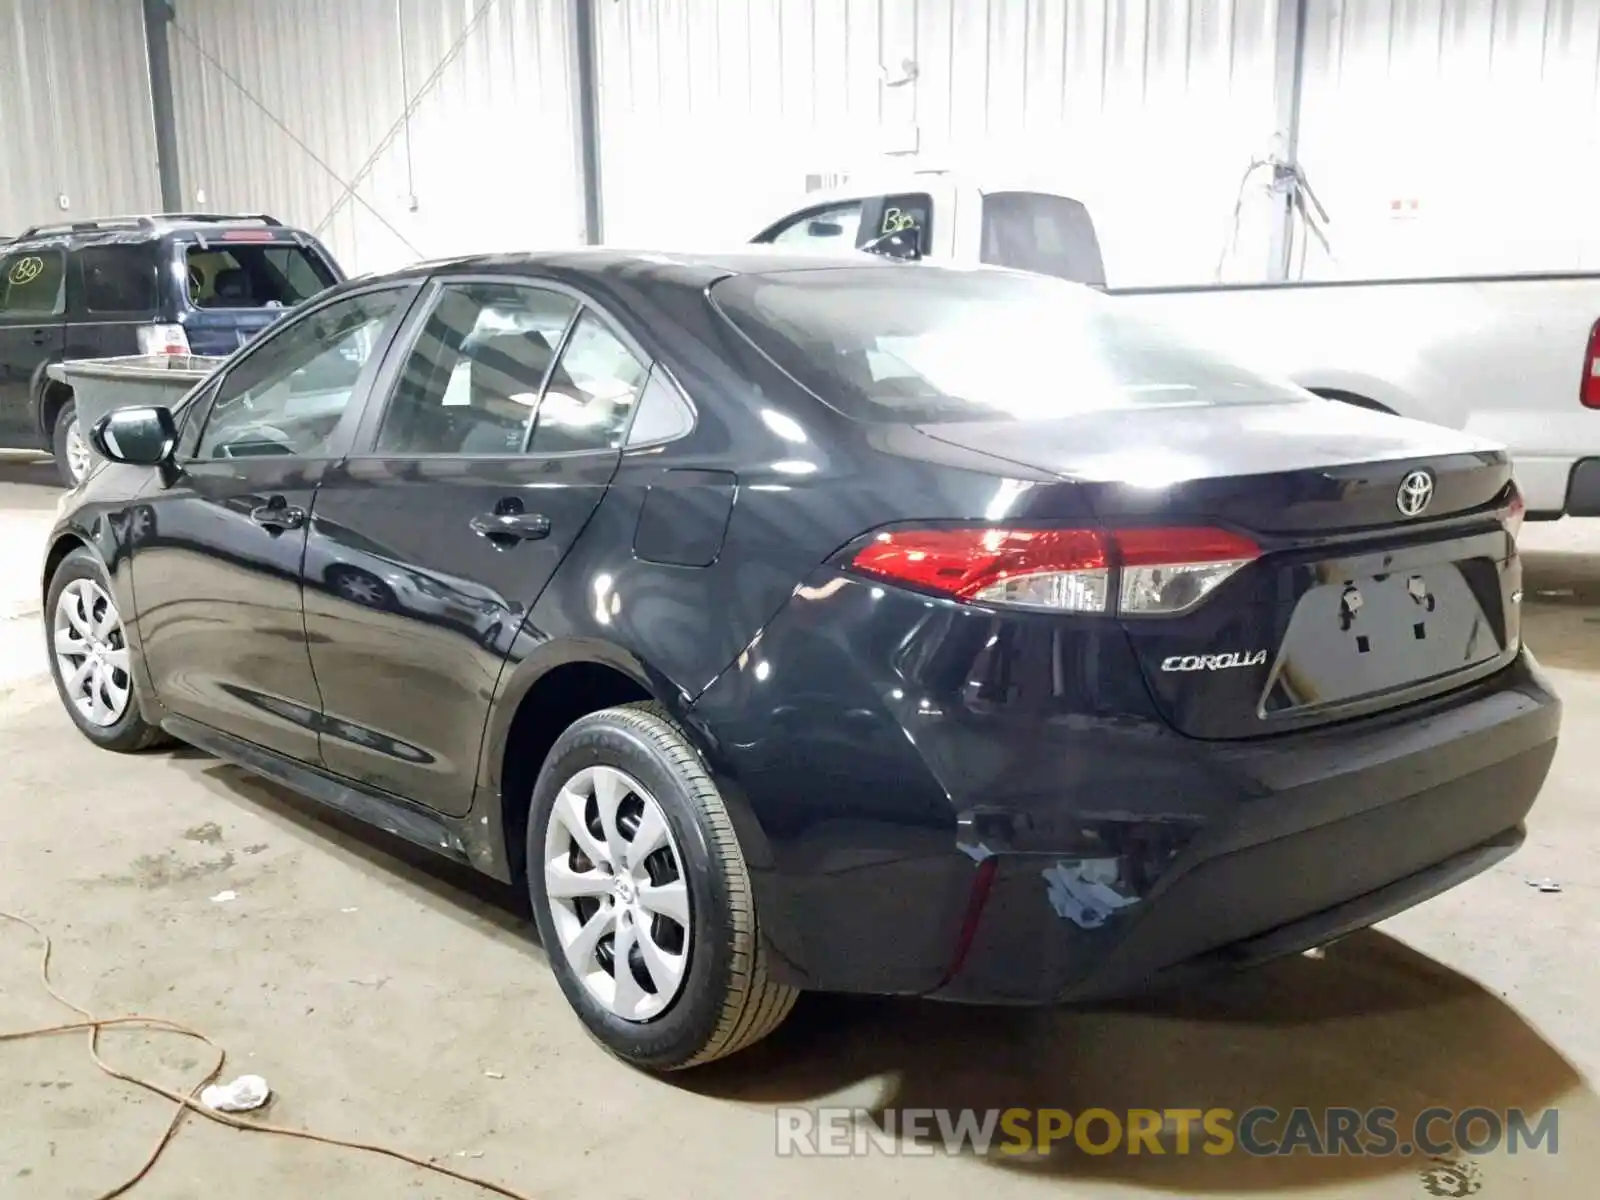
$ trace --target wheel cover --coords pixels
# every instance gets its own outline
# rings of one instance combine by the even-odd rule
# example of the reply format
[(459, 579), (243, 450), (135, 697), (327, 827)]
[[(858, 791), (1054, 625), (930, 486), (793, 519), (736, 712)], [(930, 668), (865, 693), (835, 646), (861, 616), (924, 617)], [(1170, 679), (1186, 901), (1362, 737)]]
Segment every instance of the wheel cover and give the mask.
[(64, 439), (64, 444), (69, 472), (75, 482), (81, 482), (89, 472), (91, 465), (91, 453), (87, 442), (82, 435), (80, 424), (75, 413), (69, 420)]
[(96, 726), (108, 727), (117, 723), (127, 711), (131, 698), (131, 675), (125, 631), (109, 594), (95, 580), (80, 579), (69, 582), (60, 594), (54, 611), (52, 639), (56, 669), (67, 697), (82, 716)]
[(681, 852), (660, 804), (636, 779), (604, 765), (586, 768), (570, 778), (557, 795), (545, 828), (543, 873), (552, 921), (561, 953), (590, 994), (613, 1015), (632, 1022), (647, 1021), (665, 1012), (680, 991), (686, 974), (692, 942), (690, 899)]

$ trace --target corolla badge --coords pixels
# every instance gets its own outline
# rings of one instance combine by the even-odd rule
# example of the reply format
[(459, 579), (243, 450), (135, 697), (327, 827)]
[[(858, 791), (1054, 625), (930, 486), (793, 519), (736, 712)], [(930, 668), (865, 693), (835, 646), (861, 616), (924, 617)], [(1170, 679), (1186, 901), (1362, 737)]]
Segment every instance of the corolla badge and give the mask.
[(1261, 665), (1267, 661), (1267, 652), (1262, 650), (1205, 655), (1169, 656), (1161, 662), (1161, 671), (1168, 672), (1212, 671)]
[(1426, 470), (1415, 470), (1407, 474), (1402, 480), (1397, 493), (1396, 500), (1397, 508), (1404, 517), (1418, 517), (1428, 506), (1432, 498), (1435, 486), (1433, 476)]

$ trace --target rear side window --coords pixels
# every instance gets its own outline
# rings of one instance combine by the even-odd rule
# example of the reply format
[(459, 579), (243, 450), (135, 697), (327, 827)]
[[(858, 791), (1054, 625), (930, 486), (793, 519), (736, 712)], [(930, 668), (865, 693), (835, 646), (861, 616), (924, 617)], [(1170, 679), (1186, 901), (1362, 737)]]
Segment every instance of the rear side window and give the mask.
[(1056, 195), (1020, 191), (989, 193), (983, 199), (980, 259), (985, 264), (1023, 270), (1102, 287), (1106, 276), (1097, 236), (1089, 210), (1079, 201)]
[(77, 255), (83, 286), (83, 306), (88, 312), (147, 313), (157, 309), (156, 264), (152, 244), (118, 245), (84, 248)]
[(538, 409), (529, 453), (548, 454), (616, 448), (621, 445), (637, 401), (647, 381), (649, 370), (592, 312), (582, 313), (549, 379)]
[(313, 297), (337, 281), (321, 257), (306, 247), (290, 244), (253, 245), (209, 243), (205, 247), (194, 243), (186, 248), (186, 270), (190, 302), (201, 309), (291, 308)]
[(517, 284), (465, 283), (443, 286), (398, 378), (377, 439), (376, 453), (387, 456), (442, 454), (521, 454), (543, 385), (577, 303), (563, 294)]
[(63, 251), (46, 249), (15, 252), (0, 258), (0, 317), (52, 316), (62, 314), (65, 306), (64, 270), (65, 258)]
[(1126, 313), (1119, 302), (1084, 287), (1053, 279), (995, 271), (953, 271), (925, 265), (914, 268), (843, 268), (729, 277), (714, 285), (711, 297), (727, 318), (776, 364), (831, 407), (860, 420), (900, 423), (1057, 418), (1084, 412), (1147, 407), (1206, 406), (1307, 400), (1309, 392), (1259, 376)]

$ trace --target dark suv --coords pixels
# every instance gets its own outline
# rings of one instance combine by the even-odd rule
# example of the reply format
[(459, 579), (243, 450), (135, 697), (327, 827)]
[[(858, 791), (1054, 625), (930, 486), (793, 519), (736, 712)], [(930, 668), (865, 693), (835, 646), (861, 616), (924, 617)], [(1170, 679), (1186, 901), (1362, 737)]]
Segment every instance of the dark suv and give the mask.
[(264, 215), (184, 214), (111, 218), (35, 227), (0, 245), (0, 447), (51, 450), (65, 483), (75, 484), (88, 460), (85, 443), (79, 432), (72, 389), (46, 375), (50, 363), (138, 355), (227, 356), (291, 308), (344, 278), (332, 255), (315, 238)]

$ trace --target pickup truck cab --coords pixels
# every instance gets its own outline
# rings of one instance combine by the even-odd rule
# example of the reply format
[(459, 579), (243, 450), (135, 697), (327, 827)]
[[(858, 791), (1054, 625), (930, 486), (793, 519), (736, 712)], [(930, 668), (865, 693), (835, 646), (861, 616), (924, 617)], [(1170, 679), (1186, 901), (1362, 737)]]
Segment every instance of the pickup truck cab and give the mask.
[(1530, 519), (1600, 515), (1600, 275), (1575, 272), (1459, 278), (1349, 280), (1124, 288), (1107, 286), (1107, 272), (1090, 210), (1052, 183), (941, 171), (908, 171), (862, 178), (842, 188), (812, 194), (751, 240), (831, 254), (848, 247), (899, 258), (1009, 267), (1069, 279), (1101, 289), (1188, 338), (1330, 399), (1456, 428), (1507, 445)]
[(79, 429), (72, 388), (50, 378), (48, 367), (60, 361), (151, 355), (225, 357), (292, 309), (345, 277), (330, 252), (311, 235), (285, 226), (271, 216), (184, 213), (110, 218), (30, 228), (0, 246), (0, 447), (52, 451), (64, 483), (76, 485), (91, 459)]

